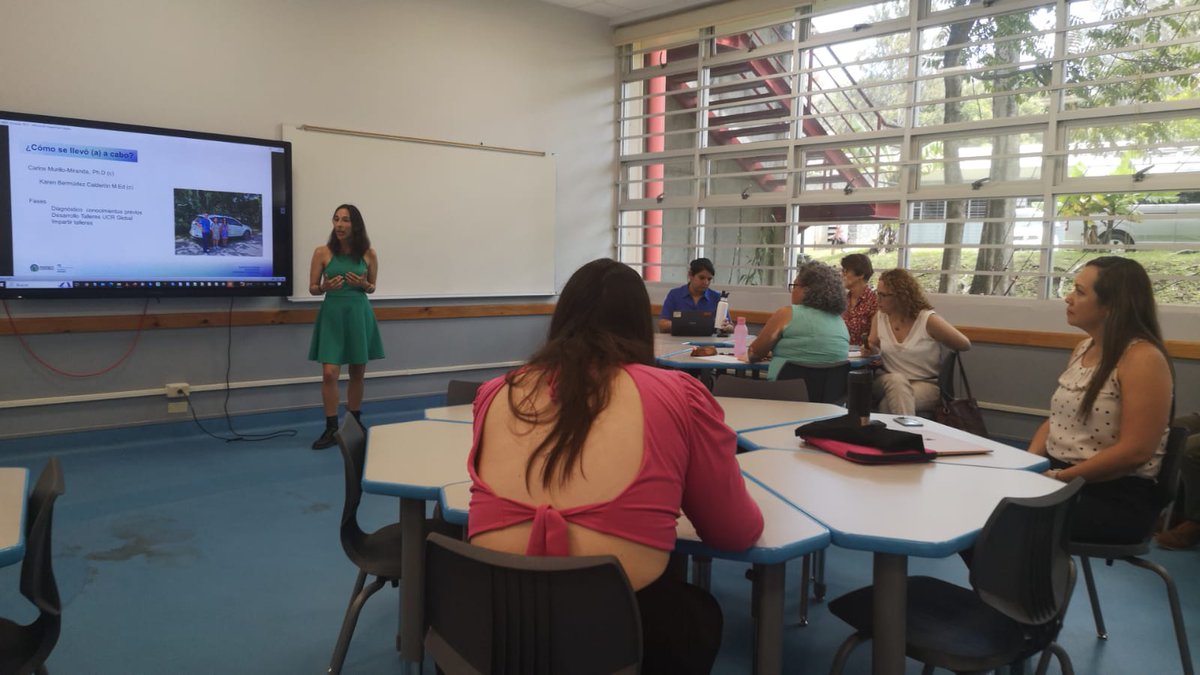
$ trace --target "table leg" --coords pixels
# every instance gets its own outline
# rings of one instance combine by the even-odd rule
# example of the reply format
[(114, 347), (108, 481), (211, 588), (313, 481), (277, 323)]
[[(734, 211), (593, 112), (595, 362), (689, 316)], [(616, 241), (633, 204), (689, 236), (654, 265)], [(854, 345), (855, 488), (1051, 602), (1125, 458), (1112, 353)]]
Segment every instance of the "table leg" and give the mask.
[(757, 609), (755, 616), (754, 674), (759, 675), (782, 673), (782, 646), (784, 606), (785, 566), (781, 564), (764, 565), (755, 563), (752, 587), (753, 603)]
[(901, 675), (905, 672), (907, 583), (907, 557), (903, 555), (883, 553), (875, 553), (873, 570), (874, 592), (873, 661), (872, 674), (877, 675)]
[(402, 530), (403, 547), (401, 563), (402, 587), (398, 644), (406, 672), (413, 663), (419, 669), (423, 659), (423, 634), (424, 630), (423, 607), (425, 540), (424, 542), (425, 501), (418, 499), (402, 498), (400, 504), (400, 522)]

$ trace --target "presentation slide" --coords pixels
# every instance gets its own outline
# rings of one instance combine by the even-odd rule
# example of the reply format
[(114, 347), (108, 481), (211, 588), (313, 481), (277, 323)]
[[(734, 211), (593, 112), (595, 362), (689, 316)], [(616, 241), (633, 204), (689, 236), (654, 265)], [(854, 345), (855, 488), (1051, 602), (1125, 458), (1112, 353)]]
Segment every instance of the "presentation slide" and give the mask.
[(161, 282), (270, 281), (278, 279), (273, 259), (274, 154), (282, 152), (279, 147), (0, 118), (0, 147), (6, 147), (9, 219), (8, 260), (0, 260), (0, 273), (10, 288), (126, 281)]

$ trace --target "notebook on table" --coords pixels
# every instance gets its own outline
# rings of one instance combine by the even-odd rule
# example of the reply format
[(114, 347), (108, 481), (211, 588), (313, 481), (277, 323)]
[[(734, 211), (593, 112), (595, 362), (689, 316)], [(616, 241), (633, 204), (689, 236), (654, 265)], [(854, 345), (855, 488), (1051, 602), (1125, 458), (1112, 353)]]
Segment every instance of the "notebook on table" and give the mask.
[(715, 330), (715, 312), (711, 310), (686, 310), (673, 312), (671, 320), (671, 336), (712, 336)]

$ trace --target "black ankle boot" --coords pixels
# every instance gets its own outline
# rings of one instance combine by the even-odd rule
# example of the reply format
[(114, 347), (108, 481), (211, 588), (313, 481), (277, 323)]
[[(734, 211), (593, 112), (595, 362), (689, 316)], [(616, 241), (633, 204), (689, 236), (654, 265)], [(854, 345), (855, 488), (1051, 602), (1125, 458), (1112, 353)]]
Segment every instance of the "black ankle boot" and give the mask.
[(332, 446), (336, 443), (335, 434), (337, 431), (336, 417), (326, 418), (326, 427), (322, 435), (310, 446), (315, 450), (324, 449)]

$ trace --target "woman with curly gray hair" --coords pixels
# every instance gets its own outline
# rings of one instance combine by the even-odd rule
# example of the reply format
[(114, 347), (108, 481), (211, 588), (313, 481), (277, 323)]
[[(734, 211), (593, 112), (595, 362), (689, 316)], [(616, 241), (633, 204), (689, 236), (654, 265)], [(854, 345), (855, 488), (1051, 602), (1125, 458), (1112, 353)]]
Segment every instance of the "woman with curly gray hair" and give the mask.
[(794, 283), (789, 284), (792, 304), (781, 308), (772, 315), (757, 338), (748, 348), (747, 359), (752, 363), (769, 358), (768, 378), (774, 380), (786, 362), (791, 361), (809, 364), (822, 364), (846, 361), (849, 348), (849, 334), (841, 315), (846, 307), (846, 297), (839, 269), (817, 262), (810, 262), (799, 268)]

